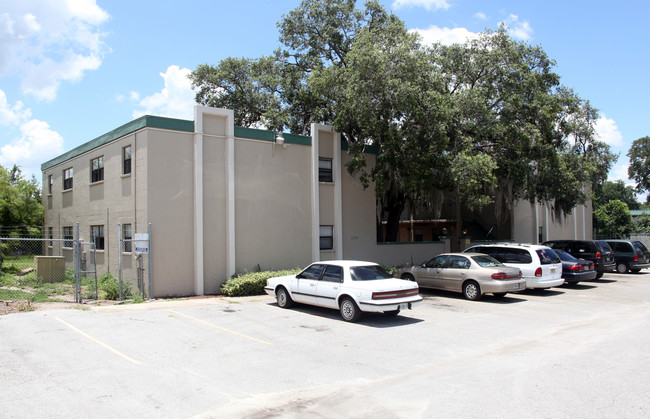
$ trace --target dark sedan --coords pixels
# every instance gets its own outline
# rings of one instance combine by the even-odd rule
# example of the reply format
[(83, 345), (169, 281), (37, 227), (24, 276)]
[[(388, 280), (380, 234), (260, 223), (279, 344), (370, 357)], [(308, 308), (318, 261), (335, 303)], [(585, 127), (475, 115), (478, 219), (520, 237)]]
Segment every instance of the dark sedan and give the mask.
[(575, 284), (581, 281), (594, 280), (597, 276), (597, 272), (594, 268), (594, 263), (588, 260), (576, 258), (567, 252), (555, 249), (562, 262), (562, 277), (565, 281), (565, 283), (571, 284)]

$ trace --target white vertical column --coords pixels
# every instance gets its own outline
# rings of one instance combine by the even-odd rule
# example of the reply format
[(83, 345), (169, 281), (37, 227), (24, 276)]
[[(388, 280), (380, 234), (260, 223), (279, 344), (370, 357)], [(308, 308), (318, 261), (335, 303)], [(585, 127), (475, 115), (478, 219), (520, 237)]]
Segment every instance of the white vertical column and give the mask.
[(311, 128), (311, 193), (312, 241), (312, 262), (320, 260), (320, 238), (319, 185), (319, 131), (320, 125), (312, 123)]
[(227, 163), (226, 171), (227, 183), (227, 255), (227, 268), (228, 278), (236, 273), (236, 246), (235, 201), (235, 154), (234, 131), (234, 112), (230, 109), (226, 119), (226, 141)]
[(341, 145), (341, 138), (340, 133), (334, 133), (334, 142), (333, 149), (334, 161), (332, 169), (334, 174), (334, 217), (335, 221), (334, 232), (334, 241), (335, 255), (337, 259), (343, 259), (343, 239), (342, 216), (342, 178)]
[(199, 106), (194, 106), (194, 122), (195, 126), (194, 141), (194, 232), (194, 291), (196, 295), (204, 295), (204, 242), (203, 233), (204, 229), (203, 220), (203, 123), (203, 107)]

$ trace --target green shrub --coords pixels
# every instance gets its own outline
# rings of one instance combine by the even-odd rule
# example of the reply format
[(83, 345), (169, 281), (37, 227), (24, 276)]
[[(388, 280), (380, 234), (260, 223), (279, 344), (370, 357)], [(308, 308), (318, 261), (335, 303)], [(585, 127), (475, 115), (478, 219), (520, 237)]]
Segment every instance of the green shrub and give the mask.
[(291, 269), (293, 270), (269, 271), (248, 273), (234, 276), (221, 286), (221, 292), (227, 296), (240, 296), (259, 295), (264, 294), (264, 289), (267, 279), (274, 277), (300, 273), (300, 269)]
[[(105, 273), (98, 279), (99, 287), (102, 292), (104, 298), (110, 300), (119, 300), (119, 280), (109, 273)], [(122, 297), (125, 298), (132, 296), (132, 291), (131, 284), (127, 282), (122, 282)]]

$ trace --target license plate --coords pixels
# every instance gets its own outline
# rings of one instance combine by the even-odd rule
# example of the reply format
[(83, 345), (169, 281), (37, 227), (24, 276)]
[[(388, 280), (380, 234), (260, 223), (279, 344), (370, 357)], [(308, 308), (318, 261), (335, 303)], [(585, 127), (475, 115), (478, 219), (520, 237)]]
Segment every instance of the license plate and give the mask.
[(407, 303), (402, 303), (398, 305), (398, 309), (401, 310), (405, 310), (409, 308), (409, 304)]
[(520, 285), (518, 282), (516, 285), (515, 283), (513, 289), (520, 289)]
[(550, 269), (551, 273), (555, 273), (556, 269), (554, 268), (552, 268)]

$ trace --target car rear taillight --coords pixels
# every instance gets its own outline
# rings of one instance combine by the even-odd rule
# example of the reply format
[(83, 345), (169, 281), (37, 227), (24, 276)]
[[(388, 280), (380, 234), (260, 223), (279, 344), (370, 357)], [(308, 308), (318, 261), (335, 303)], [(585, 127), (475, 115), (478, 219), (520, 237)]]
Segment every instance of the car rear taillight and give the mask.
[(592, 270), (594, 269), (594, 264), (592, 263), (589, 265), (589, 269)]
[(491, 276), (492, 279), (499, 280), (505, 279), (507, 277), (506, 273), (502, 272), (496, 272), (498, 273), (493, 273)]
[(600, 259), (601, 258), (601, 254), (600, 252), (596, 252), (595, 257), (596, 259)]
[(573, 265), (568, 269), (571, 271), (582, 271), (584, 270), (584, 266), (582, 265)]
[(535, 276), (538, 277), (542, 277), (543, 273), (542, 275), (542, 268), (540, 267), (538, 267), (535, 272)]
[(412, 288), (414, 289), (402, 290), (391, 291), (377, 292), (372, 292), (372, 300), (383, 299), (387, 299), (400, 298), (412, 296), (419, 294), (419, 288)]
[(636, 262), (640, 261), (639, 260), (639, 258), (638, 254), (635, 254), (634, 258), (632, 259)]

